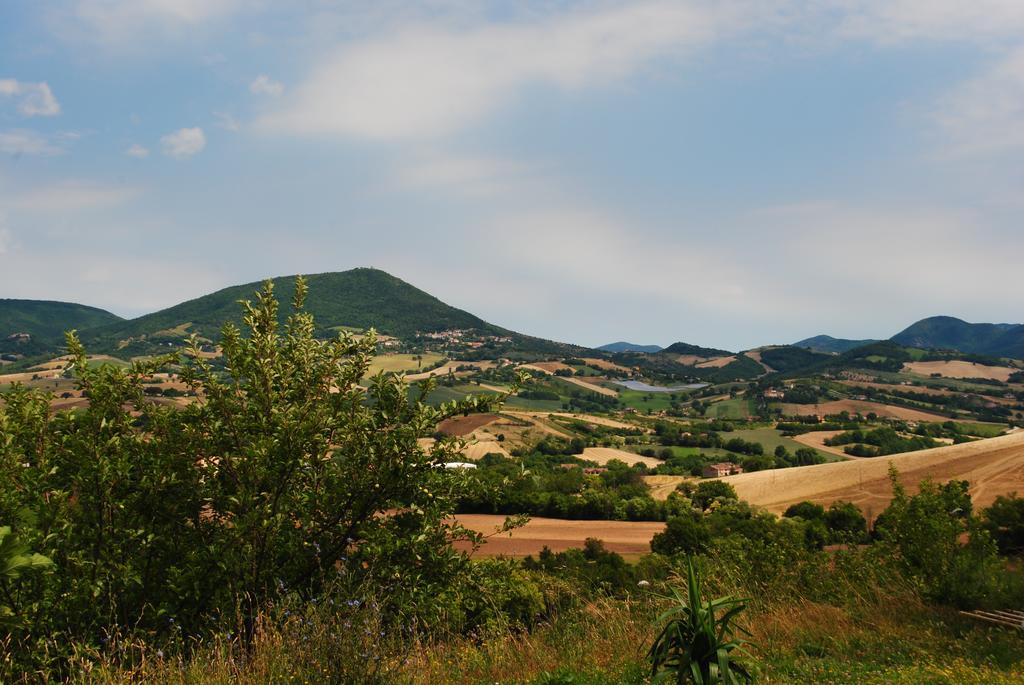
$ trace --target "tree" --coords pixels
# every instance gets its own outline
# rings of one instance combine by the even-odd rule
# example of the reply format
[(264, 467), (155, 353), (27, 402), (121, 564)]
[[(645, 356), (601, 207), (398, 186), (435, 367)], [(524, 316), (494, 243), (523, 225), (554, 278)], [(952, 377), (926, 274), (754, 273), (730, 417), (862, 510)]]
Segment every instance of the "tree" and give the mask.
[[(965, 514), (962, 499), (965, 489), (957, 482), (940, 487), (930, 480), (921, 481), (918, 495), (909, 496), (898, 480), (898, 472), (891, 466), (890, 477), (893, 487), (893, 501), (876, 523), (876, 531), (883, 542), (893, 545), (899, 553), (906, 570), (921, 581), (927, 595), (939, 601), (950, 603), (963, 608), (983, 606), (998, 599), (999, 585), (1002, 569), (996, 546), (987, 532), (969, 514)], [(964, 545), (961, 538), (967, 535), (967, 541)]]
[(712, 539), (709, 529), (702, 519), (692, 514), (685, 514), (680, 516), (669, 518), (663, 531), (654, 535), (650, 542), (651, 550), (656, 553), (670, 555), (678, 553), (695, 554), (707, 551)]
[(825, 509), (821, 505), (806, 501), (792, 505), (784, 512), (783, 517), (788, 518), (800, 517), (808, 521), (819, 520), (825, 520)]
[(831, 533), (834, 540), (850, 542), (860, 540), (866, 535), (867, 527), (865, 518), (857, 506), (850, 502), (838, 501), (833, 503), (825, 513), (824, 518), (825, 523)]
[(1018, 555), (1024, 552), (1024, 500), (1014, 495), (997, 497), (993, 504), (982, 512), (983, 526), (993, 538), (1002, 554), (1011, 555)]
[[(428, 455), (417, 442), (446, 417), (492, 408), (494, 400), (486, 397), (432, 407), (423, 400), (433, 386), (428, 380), (414, 396), (398, 377), (381, 373), (362, 386), (376, 345), (374, 333), (358, 340), (345, 333), (331, 340), (316, 339), (313, 317), (303, 310), (307, 286), (300, 278), (296, 284), (293, 313), (280, 330), (277, 304), (270, 282), (244, 308), (244, 333), (230, 323), (222, 331), (223, 364), (213, 366), (201, 356), (195, 338), (184, 362), (174, 355), (134, 363), (125, 369), (87, 364), (86, 352), (74, 334), (67, 336), (72, 369), (90, 404), (85, 409), (49, 415), (46, 398), (20, 387), (4, 394), (0, 409), (0, 521), (29, 512), (20, 536), (55, 562), (58, 570), (35, 583), (36, 629), (55, 645), (94, 641), (102, 633), (134, 631), (150, 637), (200, 634), (240, 614), (248, 635), (259, 610), (282, 595), (317, 596), (342, 577), (350, 588), (372, 588), (385, 618), (452, 612), (468, 558), (449, 544), (459, 539), (474, 544), (480, 537), (453, 523), (451, 512), (468, 479), (436, 466), (458, 458), (459, 446), (451, 437), (440, 440)], [(147, 401), (143, 384), (156, 372), (176, 364), (197, 400), (180, 410)]]
[(738, 496), (732, 485), (720, 480), (707, 480), (699, 482), (691, 498), (694, 504), (703, 510), (707, 510), (711, 503), (718, 499), (737, 500)]

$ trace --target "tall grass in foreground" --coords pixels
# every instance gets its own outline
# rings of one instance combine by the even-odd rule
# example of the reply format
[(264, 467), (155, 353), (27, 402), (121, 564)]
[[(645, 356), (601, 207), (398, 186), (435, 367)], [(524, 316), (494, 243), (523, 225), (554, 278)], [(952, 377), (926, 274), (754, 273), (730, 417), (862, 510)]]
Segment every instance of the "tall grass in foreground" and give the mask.
[[(560, 608), (529, 631), (513, 624), (492, 623), (470, 635), (426, 637), (381, 635), (372, 608), (316, 606), (286, 617), (283, 612), (262, 616), (251, 653), (226, 636), (196, 647), (190, 660), (162, 658), (159, 654), (145, 651), (135, 655), (133, 668), (116, 667), (113, 655), (75, 680), (84, 684), (161, 683), (199, 685), (275, 683), (398, 683), (413, 685), (514, 684), (533, 685), (635, 685), (647, 681), (646, 653), (655, 634), (655, 618), (668, 606), (656, 595), (673, 587), (683, 590), (686, 582), (678, 576), (624, 599), (591, 599), (582, 593), (560, 597)], [(892, 564), (870, 549), (807, 557), (794, 564), (769, 546), (725, 547), (697, 560), (709, 596), (728, 594), (752, 597), (741, 624), (750, 631), (757, 683), (945, 683), (983, 682), (997, 685), (1024, 682), (1024, 643), (1015, 632), (973, 624), (953, 611), (926, 604), (915, 584), (892, 570)]]

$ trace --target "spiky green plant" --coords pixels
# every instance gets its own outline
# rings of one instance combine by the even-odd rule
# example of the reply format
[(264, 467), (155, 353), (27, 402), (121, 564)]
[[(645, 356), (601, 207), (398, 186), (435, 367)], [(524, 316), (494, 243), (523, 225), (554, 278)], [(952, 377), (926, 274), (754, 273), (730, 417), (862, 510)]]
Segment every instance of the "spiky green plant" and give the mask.
[(702, 597), (699, 578), (691, 560), (687, 558), (687, 592), (685, 597), (674, 587), (670, 598), (676, 605), (659, 616), (658, 623), (666, 623), (648, 652), (653, 683), (672, 682), (679, 684), (710, 685), (715, 684), (732, 685), (753, 680), (748, 668), (734, 659), (737, 654), (745, 654), (744, 647), (748, 642), (735, 636), (737, 632), (748, 633), (734, 621), (746, 608), (746, 600), (726, 596), (706, 601)]

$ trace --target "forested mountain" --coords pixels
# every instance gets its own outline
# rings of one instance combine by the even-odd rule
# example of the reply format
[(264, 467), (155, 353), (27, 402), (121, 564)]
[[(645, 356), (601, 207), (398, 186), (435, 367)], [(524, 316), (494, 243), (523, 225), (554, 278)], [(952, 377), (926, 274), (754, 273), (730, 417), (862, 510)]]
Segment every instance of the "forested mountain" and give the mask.
[[(359, 329), (376, 328), (380, 333), (404, 337), (412, 336), (419, 332), (434, 332), (452, 329), (465, 329), (488, 335), (510, 335), (509, 331), (488, 323), (469, 313), (447, 305), (435, 297), (383, 271), (365, 267), (347, 271), (317, 274), (305, 277), (310, 287), (305, 308), (314, 315), (317, 325), (324, 330), (345, 326)], [(215, 339), (226, 322), (240, 323), (239, 300), (252, 300), (261, 283), (253, 282), (224, 289), (142, 317), (96, 328), (86, 332), (82, 338), (88, 343), (105, 345), (131, 339), (157, 339), (179, 340), (192, 333)], [(281, 303), (280, 317), (282, 321), (292, 312), (290, 301), (294, 293), (295, 276), (273, 278), (275, 292)]]
[(716, 357), (731, 356), (733, 353), (729, 351), (715, 348), (707, 348), (683, 342), (676, 342), (661, 351), (668, 354), (689, 355), (711, 358)]
[(819, 335), (793, 343), (794, 347), (806, 348), (816, 352), (835, 353), (842, 353), (852, 349), (879, 341), (872, 339), (867, 339), (859, 340), (835, 338), (828, 335)]
[(967, 353), (1018, 358), (1024, 358), (1024, 325), (1018, 324), (969, 323), (950, 316), (934, 316), (917, 322), (891, 338), (894, 342), (911, 347), (930, 349), (951, 349)]
[(597, 350), (614, 353), (625, 352), (656, 353), (663, 349), (657, 345), (643, 345), (620, 341), (600, 346), (596, 348)]
[(63, 343), (65, 331), (69, 329), (85, 329), (121, 321), (120, 317), (102, 309), (74, 303), (38, 300), (0, 299), (0, 352), (30, 355), (58, 347)]

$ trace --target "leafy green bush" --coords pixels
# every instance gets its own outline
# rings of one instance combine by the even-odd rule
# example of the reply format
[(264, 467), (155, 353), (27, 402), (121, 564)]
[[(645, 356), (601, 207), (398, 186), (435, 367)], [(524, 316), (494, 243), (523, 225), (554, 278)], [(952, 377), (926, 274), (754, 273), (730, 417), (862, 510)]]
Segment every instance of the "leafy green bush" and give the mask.
[(400, 379), (382, 374), (360, 387), (375, 349), (375, 337), (318, 340), (312, 316), (304, 311), (305, 284), (297, 282), (292, 314), (279, 330), (278, 307), (270, 283), (244, 309), (245, 334), (229, 323), (222, 332), (223, 372), (205, 362), (195, 349), (178, 371), (198, 400), (182, 409), (159, 406), (146, 399), (144, 380), (179, 360), (171, 355), (125, 367), (88, 365), (84, 348), (73, 334), (68, 339), (73, 371), (91, 401), (85, 409), (49, 415), (47, 396), (16, 387), (4, 394), (0, 406), (0, 520), (15, 521), (19, 538), (55, 561), (57, 570), (19, 588), (15, 600), (32, 611), (29, 633), (15, 635), (22, 668), (45, 671), (66, 662), (71, 644), (99, 646), (106, 635), (145, 636), (150, 642), (173, 644), (229, 626), (251, 639), (261, 608), (284, 597), (316, 598), (345, 578), (347, 587), (374, 587), (383, 621), (434, 621), (453, 613), (468, 561), (448, 543), (480, 539), (451, 520), (454, 503), (467, 484), (464, 476), (435, 466), (458, 458), (458, 444), (442, 439), (428, 455), (416, 442), (445, 417), (492, 407), (492, 400), (474, 399), (430, 408), (423, 400), (427, 390), (412, 399)]

